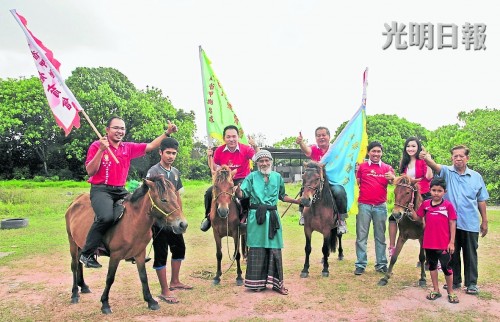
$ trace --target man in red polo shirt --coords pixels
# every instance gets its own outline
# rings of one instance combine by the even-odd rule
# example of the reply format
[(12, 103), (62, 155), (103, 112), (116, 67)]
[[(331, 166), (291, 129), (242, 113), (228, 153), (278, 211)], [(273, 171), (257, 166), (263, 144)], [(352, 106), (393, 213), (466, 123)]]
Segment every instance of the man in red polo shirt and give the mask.
[(387, 265), (385, 235), (387, 215), (387, 188), (388, 184), (393, 182), (395, 176), (393, 168), (389, 165), (382, 162), (381, 160), (383, 148), (381, 143), (377, 141), (373, 141), (367, 146), (369, 160), (359, 165), (356, 176), (359, 187), (358, 210), (356, 218), (356, 253), (357, 257), (354, 274), (357, 275), (362, 275), (365, 271), (367, 264), (367, 244), (370, 222), (373, 221), (376, 261), (375, 266), (375, 270), (382, 273), (387, 273)]
[[(215, 171), (215, 167), (225, 165), (229, 166), (233, 170), (237, 169), (237, 171), (233, 178), (234, 184), (237, 185), (242, 182), (245, 177), (251, 172), (250, 165), (250, 161), (254, 155), (259, 149), (252, 138), (248, 137), (249, 145), (239, 143), (239, 131), (237, 127), (233, 125), (227, 125), (223, 131), (223, 136), (225, 144), (218, 147), (213, 154), (213, 159), (211, 149), (208, 150), (208, 162), (212, 172)], [(205, 209), (205, 217), (201, 224), (200, 229), (205, 232), (211, 227), (209, 216), (211, 208), (212, 196), (212, 186), (207, 189), (204, 197)], [(241, 200), (243, 212), (248, 211), (249, 203), (248, 198)]]
[[(106, 135), (91, 144), (88, 150), (85, 164), (91, 185), (90, 194), (91, 204), (95, 213), (95, 218), (86, 238), (86, 243), (81, 252), (80, 261), (85, 267), (98, 268), (103, 266), (96, 261), (95, 251), (101, 243), (103, 235), (113, 225), (114, 211), (121, 211), (124, 207), (118, 201), (124, 198), (128, 193), (125, 187), (131, 160), (143, 156), (148, 152), (159, 148), (161, 141), (172, 133), (177, 131), (177, 127), (169, 121), (167, 130), (150, 143), (142, 143), (122, 142), (126, 130), (124, 120), (119, 117), (113, 116), (108, 121), (106, 125)], [(109, 153), (108, 147), (118, 159), (118, 165)]]

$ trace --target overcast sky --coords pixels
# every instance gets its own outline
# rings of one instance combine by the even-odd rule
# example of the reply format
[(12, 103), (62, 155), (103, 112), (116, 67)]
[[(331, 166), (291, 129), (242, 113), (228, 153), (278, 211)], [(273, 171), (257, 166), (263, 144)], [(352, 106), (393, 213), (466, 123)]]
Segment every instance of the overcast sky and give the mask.
[[(62, 65), (60, 69), (64, 79), (77, 67), (113, 67), (125, 74), (138, 89), (145, 89), (147, 85), (158, 87), (170, 98), (175, 108), (195, 111), (198, 139), (207, 136), (198, 50), (200, 44), (212, 62), (212, 66), (247, 133), (266, 135), (268, 145), (302, 131), (306, 139), (314, 142), (314, 128), (327, 125), (333, 133), (342, 122), (350, 119), (360, 105), (362, 92), (362, 73), (368, 66), (367, 114), (394, 114), (433, 130), (442, 125), (457, 123), (457, 112), (481, 108), (499, 108), (500, 22), (495, 1), (330, 1), (255, 0), (251, 1), (201, 1), (50, 0), (0, 0), (0, 78), (35, 75), (36, 68), (21, 29), (8, 10), (15, 9), (28, 20), (28, 27), (55, 55)], [(430, 23), (434, 25), (434, 46), (432, 50), (410, 46), (405, 50), (396, 50), (396, 39), (387, 50), (381, 49), (386, 42), (384, 23), (405, 24), (408, 33), (410, 23)], [(486, 25), (486, 50), (466, 50), (462, 40), (462, 27), (466, 22)], [(437, 49), (437, 24), (454, 24), (458, 26), (457, 49)], [(407, 34), (401, 40), (410, 41)], [(444, 43), (452, 43), (449, 37)]]

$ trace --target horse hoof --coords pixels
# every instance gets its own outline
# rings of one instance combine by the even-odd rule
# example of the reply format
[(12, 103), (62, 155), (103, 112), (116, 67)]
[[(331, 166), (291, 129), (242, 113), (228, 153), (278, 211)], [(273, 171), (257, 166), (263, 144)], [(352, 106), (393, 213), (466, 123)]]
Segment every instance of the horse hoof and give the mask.
[(236, 279), (236, 285), (238, 286), (242, 286), (244, 284), (242, 279)]
[(159, 302), (153, 301), (155, 302), (148, 303), (148, 308), (151, 310), (159, 310), (160, 308), (159, 304), (157, 303)]
[(338, 258), (339, 261), (342, 261), (344, 259), (344, 255), (339, 255)]
[(71, 304), (75, 304), (79, 303), (79, 297), (72, 297), (71, 300)]
[(322, 277), (329, 277), (329, 272), (322, 272)]
[(220, 280), (218, 280), (214, 279), (212, 283), (214, 285), (219, 285), (220, 284)]
[(300, 276), (302, 278), (308, 278), (308, 272), (302, 272)]
[(111, 314), (112, 312), (113, 311), (109, 308), (102, 308), (101, 310), (103, 314)]
[(84, 294), (86, 294), (91, 293), (91, 292), (90, 288), (86, 287), (87, 288), (81, 288), (81, 291), (80, 292)]
[(418, 283), (420, 287), (426, 287), (426, 281), (424, 280), (419, 280), (419, 283)]
[(387, 280), (383, 278), (384, 279), (379, 280), (378, 285), (381, 286), (386, 286), (388, 282), (388, 280)]

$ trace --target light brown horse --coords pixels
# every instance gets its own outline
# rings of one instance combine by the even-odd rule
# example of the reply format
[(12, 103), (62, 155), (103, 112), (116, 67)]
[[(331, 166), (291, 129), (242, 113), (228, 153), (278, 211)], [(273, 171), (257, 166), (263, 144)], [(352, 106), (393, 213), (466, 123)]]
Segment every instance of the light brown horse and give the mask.
[(419, 258), (421, 270), (421, 277), (419, 281), (419, 286), (426, 286), (425, 261), (425, 253), (423, 247), (423, 223), (413, 220), (408, 206), (410, 203), (414, 205), (413, 207), (416, 211), (422, 202), (422, 198), (419, 191), (418, 180), (412, 179), (406, 175), (402, 175), (394, 180), (395, 187), (394, 192), (395, 200), (392, 214), (396, 219), (398, 224), (399, 232), (395, 251), (391, 258), (388, 270), (384, 277), (377, 284), (383, 286), (387, 284), (390, 277), (391, 277), (393, 268), (404, 245), (408, 239), (418, 239), (420, 244), (420, 249)]
[(323, 234), (323, 245), (322, 249), (323, 257), (323, 267), (322, 276), (329, 277), (329, 265), (328, 261), (329, 253), (336, 251), (337, 243), (337, 237), (339, 238), (339, 259), (343, 259), (343, 252), (340, 241), (342, 236), (337, 236), (337, 229), (338, 212), (335, 203), (324, 169), (324, 165), (317, 162), (311, 161), (305, 164), (305, 169), (302, 176), (303, 182), (303, 192), (301, 198), (301, 203), (305, 206), (303, 211), (304, 221), (304, 231), (306, 240), (305, 251), (305, 260), (304, 267), (300, 276), (305, 279), (309, 274), (309, 258), (311, 251), (311, 237), (313, 230)]
[[(120, 260), (134, 256), (142, 285), (143, 296), (150, 309), (155, 310), (159, 309), (159, 305), (152, 297), (149, 289), (145, 264), (145, 257), (146, 247), (152, 237), (151, 227), (155, 221), (168, 229), (172, 229), (174, 233), (180, 234), (185, 232), (188, 225), (183, 213), (178, 204), (174, 188), (171, 182), (167, 180), (162, 176), (158, 176), (143, 181), (142, 186), (135, 190), (133, 194), (128, 196), (124, 202), (125, 211), (118, 223), (108, 230), (103, 239), (104, 246), (110, 255), (108, 271), (106, 281), (106, 286), (101, 297), (102, 306), (101, 311), (105, 314), (112, 313), (108, 302), (109, 292), (114, 280)], [(94, 220), (94, 214), (88, 192), (77, 197), (71, 204), (66, 212), (66, 226), (70, 247), (70, 251), (72, 259), (71, 268), (73, 275), (73, 282), (71, 303), (79, 303), (78, 286), (82, 293), (91, 293), (83, 278), (83, 267), (79, 260), (81, 249), (85, 243), (87, 234)]]
[(245, 231), (240, 230), (240, 220), (239, 216), (240, 210), (236, 202), (236, 198), (233, 191), (234, 184), (232, 179), (237, 170), (232, 171), (228, 166), (224, 165), (213, 174), (213, 188), (212, 192), (213, 196), (211, 208), (210, 216), (214, 237), (216, 244), (217, 272), (213, 280), (213, 285), (219, 285), (222, 272), (221, 266), (222, 256), (222, 237), (230, 238), (229, 236), (233, 238), (235, 251), (233, 257), (237, 264), (237, 275), (236, 282), (238, 286), (243, 285), (242, 271), (240, 264), (241, 255), (239, 245), (241, 239), (241, 251), (245, 256), (246, 252)]

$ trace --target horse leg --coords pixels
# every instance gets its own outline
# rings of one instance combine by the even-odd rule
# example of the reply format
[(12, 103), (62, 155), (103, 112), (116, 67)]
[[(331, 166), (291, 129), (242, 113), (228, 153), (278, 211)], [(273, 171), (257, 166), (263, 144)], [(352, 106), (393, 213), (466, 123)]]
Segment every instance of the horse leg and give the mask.
[(421, 237), (420, 239), (419, 237), (420, 248), (419, 259), (421, 271), (421, 277), (419, 281), (419, 285), (420, 287), (424, 287), (426, 286), (426, 282), (425, 263), (425, 252), (422, 246), (423, 246), (423, 237)]
[(330, 242), (330, 238), (336, 238), (330, 234), (330, 236), (328, 237), (324, 237), (324, 241), (322, 249), (323, 255), (323, 267), (322, 276), (324, 277), (328, 277), (329, 275), (329, 268), (328, 259), (330, 251), (330, 245), (329, 247)]
[(241, 242), (241, 253), (244, 261), (246, 261), (247, 257), (247, 251), (246, 240), (246, 236), (247, 235), (243, 234), (240, 236)]
[(120, 260), (113, 257), (111, 257), (110, 259), (106, 280), (106, 285), (104, 290), (101, 296), (101, 304), (102, 302), (101, 312), (104, 314), (110, 314), (113, 312), (112, 311), (109, 305), (109, 292), (111, 287), (114, 282), (116, 272), (118, 267), (119, 261)]
[(342, 245), (342, 234), (335, 237), (336, 235), (336, 233), (332, 238), (338, 238), (338, 260), (343, 260), (344, 258), (343, 250)]
[(139, 255), (135, 257), (136, 261), (137, 268), (142, 286), (143, 296), (144, 300), (148, 303), (148, 308), (151, 310), (158, 310), (160, 307), (157, 302), (152, 296), (149, 288), (147, 274), (145, 267), (145, 249)]
[(213, 285), (218, 285), (220, 282), (220, 277), (222, 274), (221, 266), (222, 256), (222, 252), (221, 239), (219, 236), (215, 236), (215, 231), (214, 229), (214, 234), (216, 242), (216, 249), (217, 267), (217, 271), (215, 276), (213, 280)]
[(303, 278), (307, 278), (309, 273), (308, 271), (309, 269), (309, 258), (311, 251), (311, 236), (306, 233), (305, 235), (306, 239), (305, 252), (305, 260), (304, 267), (301, 273), (300, 277)]
[(403, 234), (399, 234), (398, 237), (397, 241), (396, 248), (392, 257), (391, 258), (389, 267), (383, 278), (380, 279), (378, 283), (379, 286), (383, 286), (387, 285), (388, 281), (391, 277), (393, 268), (403, 247), (404, 243), (408, 240), (401, 235)]
[(79, 251), (78, 253), (78, 248), (74, 242), (70, 239), (70, 251), (72, 259), (71, 262), (71, 268), (73, 279), (72, 293), (71, 300), (71, 304), (75, 304), (79, 302), (79, 290), (78, 286), (80, 280), (83, 280), (83, 272), (81, 263), (79, 261), (78, 257)]
[(236, 282), (237, 286), (242, 286), (243, 284), (242, 272), (240, 262), (241, 255), (240, 257), (240, 251), (238, 247), (238, 240), (237, 236), (234, 236), (233, 238), (235, 242), (235, 250), (237, 250), (236, 256), (237, 270), (237, 275)]

